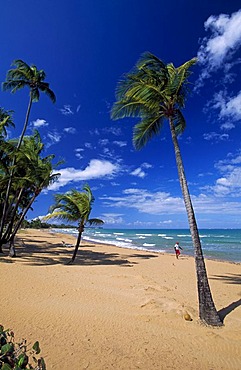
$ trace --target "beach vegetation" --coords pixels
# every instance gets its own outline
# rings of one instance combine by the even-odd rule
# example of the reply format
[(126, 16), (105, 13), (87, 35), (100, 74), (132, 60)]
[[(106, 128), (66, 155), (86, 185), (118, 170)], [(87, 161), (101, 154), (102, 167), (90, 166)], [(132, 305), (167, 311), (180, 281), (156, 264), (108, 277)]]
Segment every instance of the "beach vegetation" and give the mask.
[(194, 248), (199, 304), (199, 317), (206, 324), (214, 326), (221, 326), (222, 322), (218, 314), (214, 304), (208, 280), (197, 224), (185, 173), (179, 144), (178, 137), (185, 130), (186, 122), (182, 113), (185, 103), (190, 84), (189, 79), (190, 73), (190, 69), (197, 61), (196, 57), (176, 68), (172, 63), (166, 64), (150, 52), (146, 52), (140, 58), (132, 70), (123, 77), (117, 85), (116, 92), (116, 101), (112, 108), (111, 117), (115, 120), (127, 117), (139, 117), (140, 121), (134, 126), (133, 133), (133, 145), (138, 150), (142, 149), (152, 138), (159, 134), (165, 122), (168, 121), (174, 149), (179, 179), (187, 215)]
[(93, 204), (95, 199), (91, 190), (88, 184), (84, 184), (82, 193), (76, 190), (72, 190), (66, 193), (62, 194), (54, 194), (55, 202), (50, 208), (49, 213), (43, 220), (48, 220), (52, 218), (63, 220), (70, 222), (77, 222), (78, 224), (77, 228), (78, 232), (77, 240), (71, 260), (69, 262), (70, 264), (74, 262), (79, 248), (83, 232), (86, 225), (93, 225), (98, 226), (104, 223), (101, 219), (95, 218), (90, 218), (91, 213)]
[(38, 340), (35, 342), (32, 347), (29, 346), (25, 338), (20, 341), (21, 342), (16, 342), (14, 333), (12, 330), (6, 329), (0, 324), (0, 370), (9, 370), (13, 369), (17, 370), (26, 369), (41, 370), (45, 370), (46, 366), (45, 362), (43, 358), (38, 356), (41, 352)]
[(12, 66), (15, 67), (11, 69), (7, 72), (6, 81), (2, 85), (3, 91), (9, 90), (14, 93), (23, 88), (28, 87), (30, 91), (29, 96), (29, 100), (26, 115), (21, 134), (18, 140), (17, 145), (12, 157), (11, 162), (7, 185), (5, 193), (5, 198), (3, 204), (1, 217), (0, 224), (0, 241), (2, 238), (5, 224), (8, 216), (10, 212), (11, 202), (9, 202), (9, 199), (11, 191), (14, 173), (16, 169), (15, 165), (17, 154), (21, 146), (28, 125), (31, 108), (33, 102), (38, 102), (40, 97), (40, 92), (45, 93), (50, 99), (54, 103), (56, 99), (54, 92), (49, 88), (49, 83), (45, 82), (46, 75), (43, 70), (38, 70), (35, 65), (30, 65), (19, 59), (12, 62)]
[(14, 239), (27, 213), (31, 208), (33, 203), (39, 194), (47, 187), (58, 178), (59, 174), (54, 172), (55, 167), (53, 164), (54, 155), (43, 157), (41, 154), (44, 148), (39, 132), (35, 130), (33, 135), (24, 137), (21, 147), (17, 149), (17, 139), (12, 139), (5, 142), (5, 150), (3, 150), (0, 162), (0, 186), (1, 196), (0, 209), (3, 210), (4, 206), (6, 191), (8, 180), (11, 175), (12, 167), (12, 160), (14, 156), (14, 169), (5, 217), (4, 227), (0, 242), (0, 246), (9, 242), (9, 250), (10, 256), (15, 257)]

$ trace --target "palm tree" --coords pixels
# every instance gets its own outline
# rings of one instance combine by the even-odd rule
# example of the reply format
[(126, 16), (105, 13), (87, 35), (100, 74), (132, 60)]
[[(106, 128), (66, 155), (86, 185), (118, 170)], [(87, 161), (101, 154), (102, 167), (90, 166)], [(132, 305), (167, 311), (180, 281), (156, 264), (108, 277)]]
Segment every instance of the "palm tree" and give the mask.
[(52, 161), (54, 159), (54, 155), (50, 155), (41, 159), (40, 155), (44, 147), (39, 134), (36, 129), (32, 136), (24, 136), (23, 143), (17, 154), (16, 161), (16, 167), (13, 185), (14, 195), (11, 201), (11, 217), (7, 217), (11, 220), (6, 227), (3, 239), (10, 243), (10, 250), (14, 252), (11, 256), (15, 256), (14, 246), (14, 239), (28, 211), (39, 194), (57, 179), (61, 175), (58, 173), (53, 173), (54, 168), (60, 164), (53, 166)]
[[(10, 242), (10, 246), (14, 246), (14, 243), (15, 236), (26, 214), (31, 207), (36, 198), (41, 192), (45, 188), (55, 181), (60, 174), (53, 172), (55, 166), (51, 163), (55, 156), (51, 155), (43, 158), (40, 156), (44, 147), (39, 134), (36, 129), (32, 136), (25, 136), (21, 146), (16, 154), (15, 167), (15, 171), (10, 194), (8, 207), (6, 215), (6, 220), (4, 232), (2, 238), (2, 242), (5, 243)], [(13, 147), (17, 145), (17, 140), (15, 139), (9, 141)], [(14, 247), (11, 247), (11, 257), (15, 256)], [(1, 184), (1, 176), (0, 178), (0, 186)]]
[(8, 111), (1, 107), (0, 108), (0, 139), (2, 136), (6, 137), (7, 135), (7, 128), (10, 126), (14, 127), (15, 126), (12, 118), (13, 112), (14, 111)]
[(92, 205), (95, 199), (90, 188), (87, 183), (83, 188), (83, 193), (76, 190), (72, 190), (64, 194), (55, 194), (55, 203), (50, 209), (50, 214), (44, 217), (45, 221), (51, 218), (58, 218), (56, 219), (66, 220), (70, 222), (78, 222), (78, 235), (74, 251), (71, 259), (69, 263), (73, 263), (76, 257), (79, 247), (82, 236), (83, 231), (86, 224), (93, 225), (101, 225), (104, 223), (102, 220), (95, 218), (90, 219), (89, 217), (92, 209)]
[[(8, 111), (1, 107), (0, 108), (0, 213), (2, 214), (4, 206), (4, 195), (7, 183), (7, 179), (6, 175), (9, 171), (9, 167), (11, 163), (9, 154), (12, 152), (13, 148), (6, 140), (7, 134), (7, 130), (10, 126), (14, 127), (14, 123), (12, 117), (13, 111)], [(0, 245), (0, 253), (3, 253), (2, 246), (1, 242)]]
[(215, 307), (208, 281), (206, 269), (197, 225), (185, 174), (177, 136), (184, 131), (186, 123), (181, 111), (184, 106), (190, 72), (189, 68), (197, 62), (196, 58), (190, 60), (176, 69), (172, 63), (166, 65), (162, 61), (152, 54), (148, 52), (143, 54), (133, 70), (122, 79), (117, 86), (116, 95), (117, 100), (113, 106), (112, 111), (112, 118), (117, 119), (127, 117), (140, 117), (141, 121), (134, 126), (133, 137), (133, 145), (139, 151), (151, 138), (159, 133), (165, 121), (168, 120), (175, 154), (180, 184), (186, 209), (191, 234), (195, 253), (195, 259), (199, 304), (199, 316), (202, 321), (209, 325), (221, 327), (222, 323)]
[[(36, 66), (34, 65), (29, 66), (28, 64), (21, 60), (16, 60), (11, 64), (16, 67), (13, 69), (11, 69), (7, 72), (6, 81), (2, 85), (3, 91), (9, 90), (13, 93), (27, 86), (30, 90), (29, 101), (26, 115), (25, 120), (23, 127), (22, 132), (19, 138), (16, 150), (18, 151), (20, 147), (27, 128), (31, 107), (33, 102), (38, 102), (40, 95), (40, 91), (45, 93), (51, 100), (54, 103), (56, 99), (54, 92), (50, 88), (48, 82), (44, 82), (46, 75), (43, 70), (38, 70)], [(12, 168), (10, 174), (3, 208), (0, 226), (0, 239), (1, 241), (4, 225), (6, 221), (6, 217), (8, 202), (14, 172), (15, 156), (12, 162)]]

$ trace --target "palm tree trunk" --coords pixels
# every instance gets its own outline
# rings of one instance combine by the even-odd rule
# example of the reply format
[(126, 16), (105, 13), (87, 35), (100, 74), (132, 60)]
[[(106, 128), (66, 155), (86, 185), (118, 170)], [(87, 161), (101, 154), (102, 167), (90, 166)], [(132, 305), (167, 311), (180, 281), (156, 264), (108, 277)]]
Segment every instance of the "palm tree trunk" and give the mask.
[(84, 226), (82, 222), (79, 227), (79, 232), (75, 247), (75, 249), (72, 256), (70, 263), (73, 263), (75, 260), (79, 247), (81, 241), (82, 235), (84, 228)]
[[(11, 213), (11, 219), (8, 224), (3, 235), (2, 239), (7, 241), (10, 236), (12, 228), (14, 223), (14, 219), (16, 215), (19, 204), (24, 190), (24, 188), (21, 188), (18, 195), (14, 208)], [(6, 215), (7, 218), (9, 212), (7, 212)], [(13, 201), (11, 204), (11, 208), (13, 203)], [(9, 206), (8, 208), (10, 208)]]
[[(16, 153), (15, 155), (12, 162), (12, 168), (11, 170), (5, 197), (3, 209), (0, 226), (0, 240), (1, 242), (4, 226), (4, 225), (6, 221), (7, 208), (13, 179), (14, 171), (14, 167), (16, 159)], [(32, 104), (32, 94), (30, 90), (30, 96), (27, 111), (23, 128), (22, 132), (17, 145), (16, 151), (19, 149), (23, 140), (27, 127), (30, 113)]]
[(171, 118), (169, 121), (170, 127), (175, 153), (179, 179), (182, 191), (184, 202), (186, 208), (190, 230), (194, 247), (197, 282), (199, 305), (199, 316), (202, 321), (209, 325), (216, 326), (221, 326), (222, 322), (218, 314), (215, 306), (213, 300), (208, 280), (207, 275), (199, 234), (192, 204), (185, 175), (182, 159), (179, 146), (177, 139), (174, 125)]
[(23, 221), (26, 214), (30, 208), (36, 198), (39, 193), (37, 194), (35, 193), (32, 197), (27, 205), (23, 211), (13, 230), (11, 235), (9, 239), (10, 241), (14, 239)]

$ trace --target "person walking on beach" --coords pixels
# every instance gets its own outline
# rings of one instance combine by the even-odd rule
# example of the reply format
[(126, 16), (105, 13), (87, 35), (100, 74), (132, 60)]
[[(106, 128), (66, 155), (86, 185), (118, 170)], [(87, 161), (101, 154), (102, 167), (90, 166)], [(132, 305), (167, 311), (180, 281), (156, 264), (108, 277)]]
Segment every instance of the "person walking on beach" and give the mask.
[(182, 251), (181, 245), (180, 247), (179, 242), (176, 242), (175, 246), (174, 247), (175, 252), (177, 260), (179, 258), (180, 252), (180, 248)]

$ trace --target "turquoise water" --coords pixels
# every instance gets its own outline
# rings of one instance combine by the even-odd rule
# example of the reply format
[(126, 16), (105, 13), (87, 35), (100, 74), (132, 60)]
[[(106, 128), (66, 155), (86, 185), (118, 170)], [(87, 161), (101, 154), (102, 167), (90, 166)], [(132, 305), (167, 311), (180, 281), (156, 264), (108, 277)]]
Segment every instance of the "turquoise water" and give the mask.
[[(193, 256), (194, 255), (190, 231), (182, 229), (178, 230), (160, 229), (108, 229), (86, 228), (83, 234), (83, 239), (89, 241), (115, 245), (119, 247), (157, 252), (173, 253), (174, 252), (173, 248), (176, 241), (178, 241), (183, 249), (182, 253)], [(199, 232), (204, 256), (207, 258), (223, 260), (235, 262), (241, 262), (241, 229), (201, 229)], [(71, 229), (53, 229), (52, 231), (60, 232), (77, 235), (77, 230)]]

